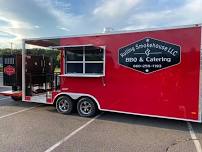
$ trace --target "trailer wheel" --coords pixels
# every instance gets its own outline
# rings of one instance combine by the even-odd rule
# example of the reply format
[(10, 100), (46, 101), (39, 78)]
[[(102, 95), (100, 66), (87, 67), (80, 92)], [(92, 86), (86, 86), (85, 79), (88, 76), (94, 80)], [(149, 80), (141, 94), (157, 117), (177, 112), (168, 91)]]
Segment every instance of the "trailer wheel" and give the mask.
[(73, 105), (72, 100), (70, 97), (64, 96), (59, 97), (56, 101), (56, 108), (59, 113), (66, 114), (70, 114), (71, 113), (73, 109)]
[(18, 101), (22, 100), (22, 97), (12, 96), (11, 97), (14, 101)]
[(89, 98), (85, 97), (84, 97), (80, 99), (77, 104), (77, 110), (79, 115), (83, 117), (91, 117), (95, 115), (96, 115), (97, 110), (97, 106), (93, 100)]

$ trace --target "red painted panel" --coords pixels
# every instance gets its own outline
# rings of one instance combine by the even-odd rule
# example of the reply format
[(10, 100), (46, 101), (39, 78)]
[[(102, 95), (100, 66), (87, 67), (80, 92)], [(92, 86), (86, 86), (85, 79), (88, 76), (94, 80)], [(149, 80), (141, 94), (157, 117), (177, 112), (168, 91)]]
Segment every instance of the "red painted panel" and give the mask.
[[(99, 102), (102, 109), (107, 109), (134, 113), (154, 115), (179, 118), (198, 120), (199, 90), (200, 55), (201, 27), (195, 27), (191, 28), (188, 28), (142, 32), (94, 36), (75, 37), (69, 38), (61, 39), (61, 45), (72, 45), (93, 44), (96, 46), (106, 46), (106, 76), (103, 78), (70, 77), (61, 77), (61, 88), (68, 88), (68, 92), (83, 93), (88, 93), (95, 97)], [(125, 67), (118, 64), (118, 50), (122, 47), (139, 40), (144, 39), (142, 38), (148, 37), (161, 40), (181, 46), (181, 63), (177, 65), (148, 74), (145, 74)]]
[(30, 99), (31, 101), (31, 96), (25, 96), (25, 100), (29, 101)]
[(53, 91), (52, 94), (52, 101), (53, 103), (55, 99), (57, 95), (57, 94), (61, 93), (58, 91)]
[(47, 98), (47, 103), (52, 103), (52, 101), (53, 103), (52, 98)]

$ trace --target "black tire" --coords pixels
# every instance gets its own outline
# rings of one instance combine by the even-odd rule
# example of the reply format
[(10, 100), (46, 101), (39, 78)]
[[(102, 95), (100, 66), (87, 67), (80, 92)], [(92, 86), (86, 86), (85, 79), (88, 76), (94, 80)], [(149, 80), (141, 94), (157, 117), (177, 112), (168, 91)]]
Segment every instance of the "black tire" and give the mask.
[(67, 96), (63, 96), (59, 97), (56, 101), (56, 108), (59, 113), (66, 114), (71, 114), (71, 113), (73, 109), (73, 103), (71, 98)]
[(21, 101), (22, 99), (22, 97), (12, 96), (10, 97), (15, 101)]
[(79, 115), (83, 117), (91, 117), (96, 115), (97, 111), (97, 106), (95, 102), (91, 99), (87, 97), (84, 97), (80, 99), (77, 103), (77, 110)]

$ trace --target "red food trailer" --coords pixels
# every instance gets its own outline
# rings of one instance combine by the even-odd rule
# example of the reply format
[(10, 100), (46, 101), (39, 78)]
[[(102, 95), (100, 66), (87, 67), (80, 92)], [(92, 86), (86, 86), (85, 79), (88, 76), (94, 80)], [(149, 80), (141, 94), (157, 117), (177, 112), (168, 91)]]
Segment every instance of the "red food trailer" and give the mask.
[[(117, 32), (90, 35), (74, 36), (55, 38), (47, 38), (23, 39), (22, 60), (22, 100), (29, 102), (37, 102), (49, 104), (55, 104), (57, 111), (66, 114), (70, 114), (75, 107), (80, 115), (85, 117), (95, 115), (97, 110), (117, 112), (138, 115), (173, 119), (190, 121), (201, 122), (201, 68), (202, 30), (201, 25), (192, 25), (190, 26), (174, 27), (170, 28)], [(52, 89), (48, 89), (44, 92), (36, 95), (31, 94), (27, 94), (26, 75), (26, 52), (25, 45), (28, 44), (57, 49), (61, 52), (61, 70), (59, 78), (55, 77), (52, 82), (58, 80)]]

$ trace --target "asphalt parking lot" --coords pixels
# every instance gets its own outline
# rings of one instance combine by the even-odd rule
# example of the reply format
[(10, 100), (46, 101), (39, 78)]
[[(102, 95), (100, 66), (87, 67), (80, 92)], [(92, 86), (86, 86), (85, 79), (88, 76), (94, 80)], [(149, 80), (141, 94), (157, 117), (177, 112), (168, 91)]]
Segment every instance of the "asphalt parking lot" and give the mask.
[[(64, 115), (57, 113), (53, 106), (38, 104), (34, 103), (18, 102), (13, 101), (9, 98), (0, 96), (0, 152), (7, 152), (55, 152), (116, 152), (162, 152), (196, 152), (201, 150), (200, 143), (202, 143), (202, 129), (201, 124), (195, 123), (190, 123), (192, 128), (190, 134), (190, 129), (187, 122), (180, 121), (145, 117), (106, 112), (102, 113), (95, 118), (84, 118), (80, 117), (75, 113), (71, 115)], [(9, 88), (0, 87), (0, 90), (5, 90)]]

